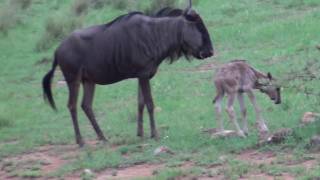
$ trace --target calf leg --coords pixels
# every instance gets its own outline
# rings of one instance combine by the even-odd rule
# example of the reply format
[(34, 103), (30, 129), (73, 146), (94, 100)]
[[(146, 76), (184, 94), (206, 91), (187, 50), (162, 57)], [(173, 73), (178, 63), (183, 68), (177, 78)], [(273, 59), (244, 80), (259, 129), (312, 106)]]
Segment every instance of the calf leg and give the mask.
[(143, 113), (145, 104), (144, 99), (141, 88), (140, 83), (138, 86), (138, 107), (137, 124), (137, 136), (142, 137), (144, 136), (143, 123)]
[(242, 137), (245, 137), (245, 135), (242, 130), (241, 130), (239, 125), (236, 119), (236, 117), (235, 112), (233, 107), (235, 96), (237, 94), (228, 94), (227, 111), (228, 114), (231, 121), (234, 125), (238, 135)]
[(148, 110), (150, 123), (151, 131), (151, 138), (157, 138), (158, 136), (154, 119), (154, 105), (151, 92), (150, 84), (149, 79), (139, 79), (139, 84), (143, 95), (144, 101), (144, 102), (146, 105)]
[(238, 93), (238, 98), (240, 109), (242, 116), (243, 130), (246, 135), (248, 134), (248, 129), (247, 114), (247, 110), (244, 102), (243, 93)]
[(84, 142), (81, 135), (78, 122), (77, 113), (77, 101), (79, 89), (80, 84), (79, 81), (75, 81), (71, 82), (68, 82), (69, 94), (68, 106), (71, 116), (75, 133), (76, 138), (76, 142), (81, 148), (84, 144)]
[(223, 132), (224, 131), (224, 127), (222, 117), (221, 119), (222, 107), (221, 108), (222, 104), (223, 95), (219, 94), (218, 94), (214, 100), (215, 112), (216, 112), (217, 126), (218, 126), (217, 129), (219, 132)]
[(83, 96), (82, 105), (81, 105), (83, 110), (90, 121), (97, 135), (99, 140), (107, 141), (101, 130), (96, 120), (94, 113), (92, 109), (93, 95), (94, 97), (95, 84), (90, 82), (83, 82)]
[(248, 96), (250, 100), (253, 105), (255, 110), (257, 123), (259, 131), (262, 132), (268, 132), (268, 128), (264, 120), (261, 115), (261, 111), (259, 106), (257, 104), (256, 99), (252, 91), (248, 91)]

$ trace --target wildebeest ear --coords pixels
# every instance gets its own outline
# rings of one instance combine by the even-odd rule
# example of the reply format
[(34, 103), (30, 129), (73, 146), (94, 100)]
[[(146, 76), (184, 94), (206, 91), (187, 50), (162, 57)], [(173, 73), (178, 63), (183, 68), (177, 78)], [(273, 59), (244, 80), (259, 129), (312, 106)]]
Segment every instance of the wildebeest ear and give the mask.
[(270, 72), (269, 71), (267, 75), (270, 80), (274, 79), (273, 78)]
[(188, 21), (196, 21), (199, 17), (197, 13), (193, 10), (192, 9), (192, 0), (189, 0), (189, 4), (187, 8), (186, 9), (183, 14)]

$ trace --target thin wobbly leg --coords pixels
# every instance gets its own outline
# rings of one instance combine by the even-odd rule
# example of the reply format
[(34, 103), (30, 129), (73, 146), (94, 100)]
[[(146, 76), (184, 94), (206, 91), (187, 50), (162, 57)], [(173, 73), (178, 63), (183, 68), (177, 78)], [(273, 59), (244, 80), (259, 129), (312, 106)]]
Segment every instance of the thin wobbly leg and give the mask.
[(79, 81), (75, 81), (71, 82), (68, 82), (69, 94), (68, 106), (71, 116), (75, 133), (76, 138), (76, 142), (81, 148), (84, 144), (84, 142), (81, 135), (78, 122), (77, 113), (77, 101), (79, 89), (80, 84)]
[(221, 95), (217, 95), (214, 101), (215, 110), (216, 114), (217, 124), (218, 127), (217, 128), (218, 132), (222, 132), (224, 131), (224, 127), (222, 117), (221, 119), (222, 107), (222, 102), (223, 96)]
[(256, 115), (257, 124), (260, 132), (268, 132), (268, 128), (264, 120), (261, 115), (261, 111), (259, 106), (257, 105), (255, 96), (254, 95), (252, 91), (249, 91), (248, 94), (248, 96), (250, 100), (254, 107)]
[(245, 134), (248, 135), (249, 131), (248, 133), (248, 126), (247, 115), (247, 111), (244, 101), (243, 93), (238, 93), (238, 97), (237, 95), (238, 98), (240, 109), (242, 116), (242, 120), (243, 126), (242, 128)]
[(140, 85), (144, 100), (145, 105), (146, 105), (148, 110), (150, 123), (151, 133), (151, 138), (158, 138), (158, 134), (156, 128), (154, 117), (154, 105), (151, 92), (150, 84), (149, 79), (139, 79), (139, 85)]
[(83, 82), (83, 98), (81, 107), (90, 121), (97, 135), (99, 140), (106, 141), (108, 141), (107, 140), (103, 134), (96, 120), (94, 113), (92, 109), (93, 98), (94, 96), (95, 84), (90, 82)]
[(237, 94), (228, 94), (227, 111), (228, 114), (231, 121), (234, 125), (238, 135), (242, 137), (245, 137), (245, 135), (242, 130), (241, 130), (239, 125), (236, 119), (235, 111), (234, 110), (233, 106), (235, 98), (235, 95)]
[(144, 99), (141, 88), (140, 83), (138, 85), (138, 106), (137, 123), (137, 136), (142, 137), (144, 136), (143, 123), (143, 116), (144, 108), (145, 104)]

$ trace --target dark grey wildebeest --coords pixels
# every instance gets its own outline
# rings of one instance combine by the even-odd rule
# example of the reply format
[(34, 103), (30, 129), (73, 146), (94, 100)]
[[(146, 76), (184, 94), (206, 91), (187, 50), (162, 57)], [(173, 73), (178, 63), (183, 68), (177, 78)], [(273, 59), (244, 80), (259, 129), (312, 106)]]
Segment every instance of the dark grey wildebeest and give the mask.
[(151, 133), (151, 138), (158, 137), (153, 112), (154, 107), (149, 80), (155, 75), (158, 68), (162, 61), (166, 59), (176, 60), (183, 55), (187, 56), (192, 56), (198, 59), (204, 59), (213, 55), (213, 49), (210, 37), (206, 27), (203, 22), (201, 17), (191, 7), (191, 1), (190, 6), (185, 10), (172, 9), (154, 16), (148, 16), (138, 12), (130, 13), (119, 17), (107, 24), (99, 25), (75, 31), (61, 43), (55, 52), (52, 68), (43, 79), (43, 87), (45, 99), (49, 101), (50, 105), (55, 109), (55, 104), (52, 95), (50, 84), (56, 67), (59, 65), (67, 83), (69, 91), (69, 98), (68, 105), (73, 123), (77, 143), (81, 146), (85, 143), (81, 136), (77, 118), (77, 101), (80, 84), (82, 83), (84, 94), (81, 106), (91, 123), (97, 135), (100, 140), (106, 140), (96, 121), (92, 108), (93, 97), (96, 84), (105, 85), (115, 83), (130, 78), (138, 78), (138, 105), (137, 128), (137, 135), (142, 137), (144, 133), (143, 130), (143, 110), (146, 105), (149, 114)]
[[(248, 126), (246, 114), (246, 108), (244, 103), (243, 94), (247, 93), (250, 100), (254, 107), (256, 114), (257, 122), (257, 126), (261, 134), (268, 132), (268, 129), (263, 118), (262, 118), (260, 110), (253, 92), (256, 89), (260, 90), (263, 93), (267, 94), (271, 100), (272, 100), (277, 104), (281, 103), (280, 87), (270, 73), (265, 74), (255, 69), (243, 60), (234, 60), (219, 67), (214, 77), (214, 82), (216, 89), (217, 94), (214, 100), (215, 107), (218, 126), (218, 131), (222, 133), (224, 130), (223, 122), (221, 118), (221, 105), (223, 98), (226, 94), (228, 98), (227, 105), (227, 112), (231, 121), (234, 125), (239, 136), (245, 137), (245, 134), (248, 134)], [(233, 107), (235, 98), (239, 98), (238, 99), (243, 120), (243, 126), (241, 129), (237, 121)]]

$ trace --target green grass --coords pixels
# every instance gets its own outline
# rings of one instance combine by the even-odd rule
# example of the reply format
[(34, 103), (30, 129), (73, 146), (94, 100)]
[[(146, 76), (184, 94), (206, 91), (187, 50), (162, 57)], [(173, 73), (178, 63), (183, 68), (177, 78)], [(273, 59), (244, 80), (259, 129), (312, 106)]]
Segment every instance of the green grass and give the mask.
[[(316, 0), (246, 0), (234, 2), (219, 0), (200, 0), (195, 8), (201, 14), (211, 34), (217, 55), (205, 61), (187, 61), (183, 59), (171, 65), (166, 63), (161, 65), (158, 73), (152, 81), (152, 86), (155, 104), (160, 111), (156, 113), (156, 120), (160, 133), (160, 141), (155, 141), (147, 138), (141, 139), (136, 137), (136, 125), (134, 121), (136, 110), (137, 80), (128, 80), (113, 85), (97, 87), (94, 104), (94, 109), (101, 127), (110, 140), (109, 145), (81, 150), (80, 156), (58, 171), (60, 175), (75, 170), (87, 168), (101, 170), (107, 167), (115, 167), (125, 164), (134, 164), (138, 162), (171, 163), (189, 160), (196, 162), (199, 166), (217, 163), (221, 155), (228, 155), (255, 146), (257, 139), (253, 109), (249, 106), (248, 113), (251, 135), (246, 139), (235, 138), (214, 140), (201, 132), (202, 128), (212, 128), (216, 126), (212, 101), (215, 92), (212, 81), (213, 70), (208, 72), (196, 72), (188, 70), (207, 63), (214, 62), (223, 63), (233, 59), (246, 59), (255, 67), (266, 72), (270, 71), (280, 79), (287, 76), (289, 72), (300, 70), (308, 61), (319, 60), (320, 51), (314, 47), (320, 44), (319, 22), (320, 24), (320, 2)], [(10, 28), (6, 34), (0, 34), (0, 85), (0, 145), (0, 158), (28, 151), (47, 144), (74, 144), (74, 135), (71, 120), (66, 106), (67, 96), (67, 88), (53, 85), (54, 97), (59, 110), (56, 114), (43, 102), (40, 82), (44, 74), (51, 68), (51, 64), (35, 64), (43, 58), (51, 57), (58, 42), (54, 40), (52, 47), (45, 51), (36, 51), (37, 42), (45, 31), (46, 22), (53, 17), (68, 14), (72, 6), (72, 0), (34, 0), (29, 8), (19, 12), (19, 22)], [(294, 81), (284, 82), (287, 88), (283, 89), (283, 104), (276, 106), (264, 95), (258, 94), (258, 102), (263, 108), (263, 115), (272, 131), (284, 127), (296, 127), (305, 111), (319, 111), (319, 98), (309, 97), (289, 87)], [(97, 9), (91, 8), (82, 18), (84, 26), (107, 22), (126, 11), (107, 6)], [(303, 149), (312, 135), (319, 132), (320, 124), (296, 130), (294, 136), (280, 146), (272, 146), (267, 148), (280, 150), (285, 146), (295, 149)], [(79, 117), (82, 134), (85, 140), (96, 139), (95, 134), (84, 114), (79, 109)], [(167, 155), (154, 158), (153, 150), (162, 145), (168, 146), (177, 154), (173, 156)], [(158, 175), (160, 179), (182, 175), (180, 170), (171, 170)], [(319, 89), (319, 81), (297, 83)], [(236, 177), (247, 169), (239, 169), (236, 162), (234, 166), (238, 174), (229, 174), (231, 178)], [(145, 134), (149, 137), (149, 121), (145, 113)], [(314, 171), (307, 177), (318, 177), (320, 172)], [(33, 172), (26, 172), (26, 176), (38, 175)], [(118, 150), (110, 150), (113, 145), (119, 146)], [(0, 6), (7, 5), (7, 1), (0, 1)], [(55, 80), (61, 79), (61, 75), (56, 74)], [(128, 154), (129, 158), (124, 158), (122, 154)], [(144, 149), (138, 148), (145, 143)]]

